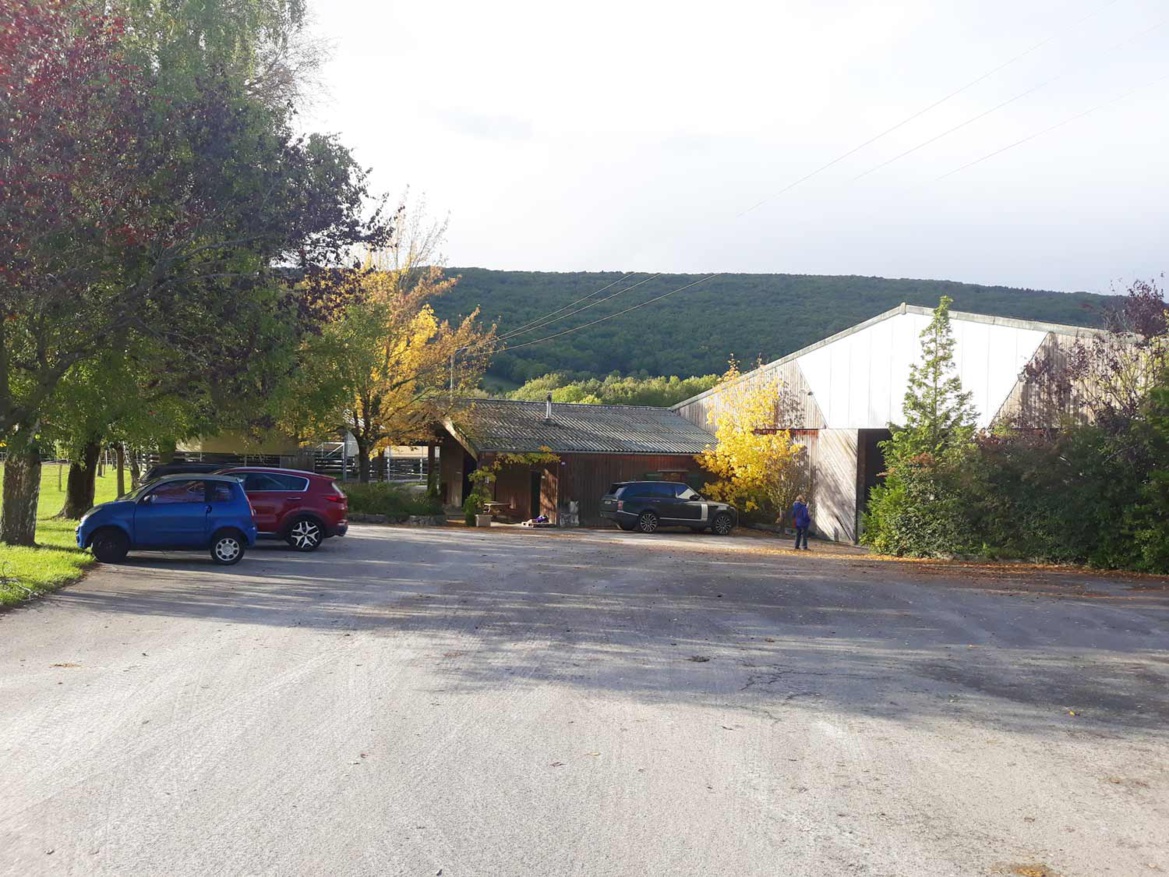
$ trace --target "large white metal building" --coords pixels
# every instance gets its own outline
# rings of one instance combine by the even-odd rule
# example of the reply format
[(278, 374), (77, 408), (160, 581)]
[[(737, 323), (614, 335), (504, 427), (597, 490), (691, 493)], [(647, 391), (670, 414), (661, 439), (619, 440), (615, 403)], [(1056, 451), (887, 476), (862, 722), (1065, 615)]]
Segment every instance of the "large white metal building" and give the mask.
[[(866, 499), (884, 466), (878, 442), (890, 437), (889, 424), (903, 422), (903, 404), (911, 366), (922, 361), (920, 335), (932, 319), (931, 309), (903, 305), (744, 375), (742, 381), (762, 376), (777, 376), (785, 404), (777, 404), (777, 428), (790, 428), (808, 450), (814, 531), (824, 539), (857, 542)], [(984, 427), (1034, 407), (1024, 368), (1038, 356), (1063, 349), (1096, 333), (1091, 329), (956, 312), (950, 312), (957, 372), (978, 413), (977, 426)], [(697, 425), (712, 430), (711, 415), (720, 405), (720, 387), (675, 405), (673, 409)]]

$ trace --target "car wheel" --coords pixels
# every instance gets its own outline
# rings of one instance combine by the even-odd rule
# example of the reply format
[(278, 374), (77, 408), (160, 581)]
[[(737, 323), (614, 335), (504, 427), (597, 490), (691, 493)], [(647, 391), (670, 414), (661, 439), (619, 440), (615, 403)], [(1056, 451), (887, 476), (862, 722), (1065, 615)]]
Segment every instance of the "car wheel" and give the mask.
[(641, 514), (637, 520), (637, 529), (643, 533), (653, 533), (658, 529), (659, 523), (658, 515), (651, 511), (646, 511)]
[(311, 518), (300, 518), (293, 522), (286, 534), (285, 538), (289, 545), (296, 550), (304, 552), (309, 552), (318, 548), (324, 538), (324, 531), (320, 524)]
[(113, 529), (100, 530), (92, 537), (90, 546), (96, 559), (104, 563), (118, 563), (125, 559), (130, 547), (129, 539), (121, 530)]
[(716, 515), (713, 519), (711, 529), (714, 534), (722, 536), (726, 536), (732, 531), (734, 524), (732, 517), (727, 513), (723, 512)]
[(216, 534), (211, 543), (210, 553), (214, 562), (220, 565), (233, 565), (237, 563), (243, 558), (245, 551), (245, 541), (238, 532), (230, 531), (223, 531)]

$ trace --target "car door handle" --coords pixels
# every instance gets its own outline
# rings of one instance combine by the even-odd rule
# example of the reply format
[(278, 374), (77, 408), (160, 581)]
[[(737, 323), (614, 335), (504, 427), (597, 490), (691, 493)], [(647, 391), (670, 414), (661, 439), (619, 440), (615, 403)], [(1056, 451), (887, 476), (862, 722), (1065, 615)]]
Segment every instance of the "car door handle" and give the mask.
[(208, 504), (204, 510), (208, 513), (212, 512), (213, 508), (212, 505)]

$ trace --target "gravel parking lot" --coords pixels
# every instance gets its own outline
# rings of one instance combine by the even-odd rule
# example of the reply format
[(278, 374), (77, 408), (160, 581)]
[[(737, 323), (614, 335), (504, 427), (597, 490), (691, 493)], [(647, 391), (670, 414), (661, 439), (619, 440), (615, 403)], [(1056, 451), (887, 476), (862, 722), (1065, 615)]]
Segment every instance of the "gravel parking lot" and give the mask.
[(1169, 872), (1169, 595), (1163, 582), (1050, 571), (881, 563), (846, 552), (790, 553), (772, 539), (682, 534), (356, 527), (311, 556), (263, 545), (235, 568), (213, 568), (201, 554), (133, 557), (125, 566), (101, 568), (76, 587), (0, 617), (0, 868), (6, 874), (696, 875), (1039, 875), (1128, 877)]

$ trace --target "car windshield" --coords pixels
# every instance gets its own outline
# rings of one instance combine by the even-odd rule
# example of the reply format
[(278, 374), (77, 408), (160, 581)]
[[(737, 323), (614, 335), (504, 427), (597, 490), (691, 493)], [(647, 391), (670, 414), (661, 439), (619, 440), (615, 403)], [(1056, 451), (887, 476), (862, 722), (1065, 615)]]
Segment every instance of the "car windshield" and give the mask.
[(150, 481), (145, 481), (136, 488), (121, 497), (122, 500), (137, 500), (142, 496), (146, 489), (152, 486), (154, 482)]

